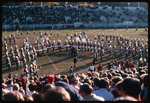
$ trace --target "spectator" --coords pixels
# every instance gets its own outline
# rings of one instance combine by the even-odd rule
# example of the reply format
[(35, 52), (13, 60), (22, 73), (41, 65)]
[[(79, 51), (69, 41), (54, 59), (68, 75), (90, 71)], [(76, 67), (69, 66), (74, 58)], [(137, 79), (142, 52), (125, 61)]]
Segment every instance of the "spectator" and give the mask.
[(56, 88), (58, 86), (59, 86), (63, 87), (67, 90), (70, 95), (71, 99), (71, 101), (78, 101), (82, 100), (82, 99), (79, 93), (75, 88), (68, 84), (64, 82), (59, 81), (55, 83)]
[(45, 100), (48, 101), (70, 101), (71, 99), (69, 93), (62, 87), (57, 86), (59, 87), (54, 87), (49, 89), (45, 95)]
[(122, 96), (131, 96), (138, 100), (139, 101), (141, 101), (140, 97), (141, 89), (140, 81), (139, 80), (135, 78), (132, 78), (128, 77), (130, 78), (125, 78), (122, 83)]
[(81, 95), (83, 98), (82, 102), (83, 101), (104, 101), (104, 98), (97, 96), (91, 92), (93, 92), (93, 90), (92, 86), (86, 83), (87, 84), (82, 84), (84, 85), (80, 86), (80, 90), (79, 91)]
[(116, 84), (115, 88), (116, 92), (117, 90), (118, 96), (117, 96), (114, 98), (119, 97), (123, 94), (120, 93), (122, 93), (121, 89), (122, 87), (121, 88), (122, 85), (122, 81), (120, 81)]
[(19, 92), (23, 94), (23, 97), (25, 95), (25, 91), (22, 87), (22, 82), (20, 82), (18, 83), (20, 88), (19, 87)]
[(13, 81), (12, 80), (8, 80), (7, 83), (7, 87), (6, 88), (14, 87), (13, 86)]
[(98, 71), (102, 71), (103, 66), (100, 64), (99, 65), (97, 68)]
[(43, 93), (44, 95), (47, 91), (49, 89), (55, 87), (51, 84), (46, 84), (43, 89)]
[(36, 101), (40, 102), (44, 100), (44, 95), (42, 94), (33, 94), (32, 96), (34, 100), (35, 101)]
[(32, 96), (35, 92), (36, 93), (37, 88), (37, 84), (34, 82), (32, 82), (28, 85), (27, 94), (28, 95)]
[(109, 85), (107, 80), (103, 79), (102, 78), (99, 82), (99, 90), (93, 92), (93, 94), (96, 94), (98, 96), (103, 97), (105, 101), (113, 101), (114, 99), (114, 98), (113, 94), (108, 91), (108, 87)]
[(4, 95), (4, 101), (24, 101), (23, 95), (17, 91), (11, 91), (13, 92), (8, 92), (8, 93)]
[(24, 101), (34, 101), (33, 97), (29, 95), (25, 95), (24, 97)]
[(114, 100), (115, 101), (138, 101), (136, 99), (130, 96), (121, 96), (123, 97), (119, 97)]
[(19, 89), (20, 89), (18, 84), (16, 82), (13, 86), (13, 91), (19, 91)]
[(80, 88), (78, 87), (79, 83), (79, 79), (76, 77), (72, 79), (72, 85), (78, 92)]

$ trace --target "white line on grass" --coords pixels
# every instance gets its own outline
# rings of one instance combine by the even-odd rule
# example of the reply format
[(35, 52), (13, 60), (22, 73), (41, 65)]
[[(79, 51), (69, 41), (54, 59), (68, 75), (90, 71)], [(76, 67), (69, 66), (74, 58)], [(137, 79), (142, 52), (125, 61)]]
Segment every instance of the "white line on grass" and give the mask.
[[(58, 69), (50, 58), (47, 54), (46, 52), (46, 54), (48, 58), (55, 68), (57, 71)], [(31, 34), (32, 37), (36, 40), (34, 36)], [(40, 40), (40, 42), (41, 42), (41, 41)]]

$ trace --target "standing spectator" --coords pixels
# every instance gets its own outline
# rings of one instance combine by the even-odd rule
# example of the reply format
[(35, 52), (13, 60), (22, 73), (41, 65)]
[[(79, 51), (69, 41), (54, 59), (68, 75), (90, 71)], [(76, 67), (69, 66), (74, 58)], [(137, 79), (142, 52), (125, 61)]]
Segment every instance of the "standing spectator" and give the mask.
[(95, 53), (94, 55), (93, 53), (93, 65), (95, 65), (96, 57)]
[(99, 66), (97, 68), (98, 71), (102, 71), (103, 66), (99, 63)]
[(105, 79), (101, 79), (99, 82), (99, 90), (93, 92), (93, 94), (96, 94), (98, 96), (103, 97), (105, 101), (113, 101), (114, 99), (114, 98), (113, 94), (108, 91), (109, 82)]
[(90, 73), (91, 72), (95, 71), (95, 68), (92, 63), (89, 68)]
[(80, 86), (80, 90), (79, 91), (81, 95), (83, 98), (82, 102), (83, 101), (104, 101), (104, 98), (102, 97), (97, 96), (91, 92), (93, 92), (93, 90), (92, 86), (86, 83)]
[(72, 65), (69, 71), (71, 73), (73, 73), (73, 70)]
[(78, 66), (76, 65), (78, 60), (77, 57), (78, 56), (74, 57), (74, 67), (76, 68)]

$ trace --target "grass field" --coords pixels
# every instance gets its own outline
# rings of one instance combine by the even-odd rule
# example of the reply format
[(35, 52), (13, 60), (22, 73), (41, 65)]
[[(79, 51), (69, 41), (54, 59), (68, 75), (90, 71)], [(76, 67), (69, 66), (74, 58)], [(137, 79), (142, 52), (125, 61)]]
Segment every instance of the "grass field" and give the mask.
[[(67, 73), (67, 72), (73, 64), (73, 58), (70, 58), (66, 55), (68, 55), (64, 47), (60, 53), (59, 50), (56, 49), (55, 53), (54, 54), (51, 50), (49, 54), (45, 53), (44, 55), (40, 54), (40, 56), (38, 56), (36, 61), (38, 66), (42, 66), (42, 67), (38, 72), (39, 75), (48, 74), (54, 74), (63, 73)], [(51, 35), (51, 40), (55, 40), (57, 44), (57, 40), (59, 39), (63, 41), (62, 42), (64, 45), (66, 38), (67, 40), (66, 36), (67, 32), (69, 35), (72, 34), (82, 32), (83, 31), (78, 29), (74, 30), (38, 30), (34, 31), (36, 33), (34, 36), (33, 31), (29, 31), (27, 31), (31, 33), (31, 35), (26, 35), (27, 29), (26, 31), (22, 31), (24, 35), (20, 35), (17, 40), (16, 43), (17, 46), (22, 48), (24, 39), (28, 36), (30, 44), (31, 44), (34, 46), (36, 46), (35, 42), (34, 42), (37, 36), (40, 37), (39, 32), (41, 32), (44, 34), (46, 31), (48, 34), (53, 33), (52, 37)], [(136, 39), (140, 38), (145, 40), (148, 39), (148, 33), (147, 31), (146, 33), (144, 28), (139, 28), (137, 32), (135, 28), (129, 29), (127, 31), (124, 29), (116, 29), (118, 30), (110, 29), (105, 29), (107, 30), (99, 29), (87, 29), (83, 30), (87, 35), (88, 33), (88, 38), (93, 41), (95, 34), (97, 37), (98, 33), (104, 33), (104, 34), (108, 33), (108, 36), (110, 33), (114, 34), (123, 35), (124, 37), (127, 36), (130, 38), (136, 38)], [(77, 67), (79, 67), (73, 71), (77, 72), (84, 72), (88, 71), (89, 65), (92, 62), (93, 58), (93, 53), (89, 52), (81, 51), (79, 51), (79, 56), (78, 54), (79, 62), (77, 63)], [(109, 56), (108, 52), (109, 51), (105, 49), (105, 54), (103, 62), (102, 62), (99, 57), (98, 60), (94, 66), (97, 67), (100, 62), (102, 64), (104, 68), (106, 68), (108, 62), (120, 59), (119, 54), (118, 55), (116, 59), (113, 55)], [(2, 78), (6, 78), (6, 77), (10, 71), (8, 71), (8, 69), (6, 66), (4, 50), (3, 45), (2, 47)], [(17, 74), (20, 76), (23, 72), (22, 66), (20, 66), (20, 68), (17, 72), (16, 68), (16, 64), (12, 65), (11, 70), (12, 74)], [(4, 36), (8, 36), (12, 34), (16, 33), (16, 31), (8, 31), (6, 32), (2, 32), (2, 38), (4, 38)], [(8, 42), (8, 49), (9, 51), (11, 46), (13, 47), (15, 46), (13, 42), (12, 43), (10, 46)], [(112, 46), (117, 43), (115, 42), (111, 44), (113, 45)], [(106, 48), (106, 41), (104, 47)], [(59, 32), (60, 36), (57, 35)], [(105, 41), (105, 36), (104, 39)]]

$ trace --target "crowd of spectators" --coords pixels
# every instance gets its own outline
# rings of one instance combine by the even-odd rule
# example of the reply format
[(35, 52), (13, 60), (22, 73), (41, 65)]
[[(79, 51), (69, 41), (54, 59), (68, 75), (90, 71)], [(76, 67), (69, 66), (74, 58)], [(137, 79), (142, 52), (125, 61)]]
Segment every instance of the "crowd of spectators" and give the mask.
[[(148, 18), (148, 14), (146, 12), (143, 8), (138, 8), (134, 7), (134, 9), (130, 8), (126, 8), (118, 7), (114, 8), (110, 7), (105, 7), (98, 9), (93, 7), (92, 9), (88, 7), (80, 6), (76, 8), (77, 7), (63, 6), (27, 6), (29, 7), (23, 6), (4, 6), (3, 8), (2, 6), (3, 13), (2, 11), (3, 17), (2, 15), (3, 23), (6, 24), (13, 24), (13, 20), (17, 19), (19, 20), (21, 25), (24, 24), (62, 24), (67, 23), (82, 22), (86, 23), (93, 22), (97, 22), (101, 23), (105, 22), (110, 23), (121, 23), (124, 21), (134, 21), (134, 23), (139, 23), (147, 22), (146, 19)], [(33, 19), (30, 21), (26, 21), (27, 16), (28, 17), (30, 17)], [(70, 19), (66, 20), (67, 16)], [(131, 18), (134, 17), (136, 18)]]
[[(83, 73), (73, 73), (53, 75), (44, 75), (42, 76), (34, 75), (30, 77), (26, 77), (26, 75), (21, 75), (21, 77), (14, 75), (13, 77), (11, 73), (9, 73), (8, 78), (2, 79), (2, 100), (7, 101), (147, 101), (148, 99), (148, 69), (147, 65), (145, 65), (143, 61), (137, 62), (138, 63), (133, 63), (134, 66), (130, 66), (130, 62), (127, 63), (127, 59), (126, 62), (119, 62), (122, 64), (121, 67), (122, 69), (118, 70), (113, 67), (116, 65), (118, 65), (119, 61), (119, 60), (114, 63), (109, 63), (112, 64), (109, 69), (105, 70), (101, 69), (97, 69)], [(123, 61), (125, 60), (120, 60)]]

